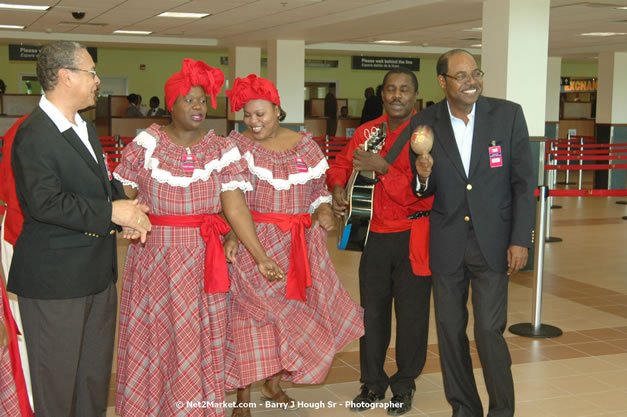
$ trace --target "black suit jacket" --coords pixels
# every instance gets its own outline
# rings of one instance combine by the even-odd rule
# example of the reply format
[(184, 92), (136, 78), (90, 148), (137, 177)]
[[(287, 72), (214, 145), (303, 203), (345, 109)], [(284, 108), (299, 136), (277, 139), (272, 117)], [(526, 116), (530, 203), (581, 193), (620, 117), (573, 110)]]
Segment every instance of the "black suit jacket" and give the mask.
[(73, 129), (60, 133), (57, 127), (41, 108), (37, 107), (23, 123), (17, 132), (12, 149), (12, 161), (18, 198), (24, 214), (23, 229), (15, 245), (7, 289), (23, 297), (42, 299), (65, 299), (94, 294), (103, 291), (109, 284), (117, 279), (116, 226), (111, 221), (112, 208), (111, 201), (125, 197), (121, 183), (115, 180), (110, 181), (103, 161), (102, 150), (96, 130), (91, 123), (87, 122), (90, 142), (97, 157), (97, 163)]
[[(432, 153), (434, 166), (425, 191), (416, 195), (424, 197), (435, 194), (430, 220), (430, 264), (433, 271), (445, 274), (453, 272), (462, 263), (465, 245), (469, 229), (466, 217), (471, 221), (483, 255), (491, 269), (501, 272), (507, 270), (507, 248), (511, 245), (531, 247), (535, 213), (534, 178), (528, 132), (522, 109), (518, 104), (504, 100), (480, 97), (476, 103), (474, 131), (469, 172), (466, 176), (451, 124), (446, 99), (424, 110), (413, 117), (410, 123), (413, 129), (419, 125), (428, 125), (433, 129), (435, 138)], [(492, 142), (501, 147), (503, 166), (491, 168), (488, 153)], [(410, 151), (410, 162), (414, 173), (416, 155)]]

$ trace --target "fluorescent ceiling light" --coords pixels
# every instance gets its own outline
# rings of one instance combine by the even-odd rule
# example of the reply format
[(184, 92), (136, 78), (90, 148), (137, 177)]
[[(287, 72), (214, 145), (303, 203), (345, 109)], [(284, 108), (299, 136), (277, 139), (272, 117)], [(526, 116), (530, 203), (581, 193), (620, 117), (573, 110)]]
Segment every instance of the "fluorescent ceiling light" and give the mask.
[(158, 17), (164, 17), (183, 18), (202, 18), (210, 15), (210, 13), (195, 13), (175, 12), (166, 12), (159, 14)]
[(469, 46), (473, 47), (480, 48), (482, 47), (482, 44), (474, 44)]
[(389, 40), (378, 40), (373, 42), (373, 43), (384, 44), (403, 44), (410, 43), (410, 41)]
[(581, 33), (580, 36), (601, 37), (618, 36), (623, 35), (627, 35), (627, 33), (611, 32), (590, 32), (586, 33)]
[(0, 9), (8, 9), (29, 10), (44, 11), (48, 10), (51, 6), (48, 6), (28, 5), (14, 4), (0, 3)]
[(10, 25), (6, 25), (0, 24), (0, 29), (24, 29), (24, 26)]
[(614, 7), (614, 9), (621, 10), (627, 10), (627, 7)]
[(482, 27), (475, 27), (477, 28), (465, 29), (464, 30), (464, 31), (473, 32), (482, 32)]
[(148, 35), (152, 33), (151, 31), (142, 31), (124, 30), (116, 30), (112, 33), (120, 34), (139, 35)]

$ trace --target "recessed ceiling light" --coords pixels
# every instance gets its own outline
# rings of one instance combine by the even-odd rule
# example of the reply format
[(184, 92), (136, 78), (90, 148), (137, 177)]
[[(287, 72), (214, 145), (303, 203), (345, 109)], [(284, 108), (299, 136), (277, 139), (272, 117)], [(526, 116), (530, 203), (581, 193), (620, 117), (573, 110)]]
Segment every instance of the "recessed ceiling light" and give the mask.
[(8, 9), (29, 10), (46, 11), (51, 7), (49, 6), (28, 5), (14, 4), (0, 3), (0, 8), (3, 9)]
[(373, 43), (384, 44), (403, 44), (410, 43), (410, 41), (389, 40), (378, 40), (373, 42)]
[(202, 18), (210, 15), (210, 13), (195, 13), (175, 12), (166, 12), (159, 14), (158, 17), (164, 17), (183, 18)]
[(4, 25), (0, 24), (0, 29), (24, 29), (24, 26), (10, 25)]
[(473, 32), (482, 32), (482, 27), (475, 27), (477, 28), (465, 29), (464, 30), (464, 31)]
[(139, 35), (148, 35), (152, 33), (151, 31), (142, 31), (124, 30), (116, 30), (112, 33), (120, 34)]
[(623, 35), (627, 35), (627, 33), (611, 32), (590, 32), (586, 33), (581, 33), (580, 36), (600, 37), (619, 36)]

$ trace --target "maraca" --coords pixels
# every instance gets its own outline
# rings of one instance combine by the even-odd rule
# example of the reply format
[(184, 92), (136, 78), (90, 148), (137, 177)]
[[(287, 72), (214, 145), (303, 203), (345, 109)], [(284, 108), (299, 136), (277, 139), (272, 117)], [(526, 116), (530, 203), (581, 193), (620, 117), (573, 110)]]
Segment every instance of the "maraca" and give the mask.
[(434, 140), (433, 130), (429, 126), (423, 125), (419, 125), (413, 132), (411, 136), (411, 141), (410, 145), (412, 150), (418, 155), (422, 155), (426, 154), (430, 152), (432, 148)]

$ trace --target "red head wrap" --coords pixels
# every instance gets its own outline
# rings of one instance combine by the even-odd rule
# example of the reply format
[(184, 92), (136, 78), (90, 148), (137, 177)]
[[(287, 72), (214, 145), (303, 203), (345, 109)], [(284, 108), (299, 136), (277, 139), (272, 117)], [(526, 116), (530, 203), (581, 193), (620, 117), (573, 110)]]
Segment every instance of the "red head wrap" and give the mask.
[(172, 75), (167, 81), (165, 85), (165, 95), (167, 108), (170, 112), (172, 107), (178, 96), (183, 96), (189, 93), (192, 86), (200, 86), (204, 88), (205, 93), (211, 97), (211, 104), (214, 109), (216, 108), (216, 97), (220, 90), (224, 82), (224, 76), (221, 70), (209, 66), (205, 63), (201, 61), (195, 61), (191, 59), (184, 59), (182, 65), (181, 71)]
[(271, 81), (264, 78), (258, 77), (254, 74), (250, 74), (245, 78), (236, 78), (234, 82), (231, 90), (225, 91), (231, 103), (231, 112), (236, 112), (243, 108), (245, 104), (251, 100), (262, 99), (280, 106), (280, 98), (276, 87)]

